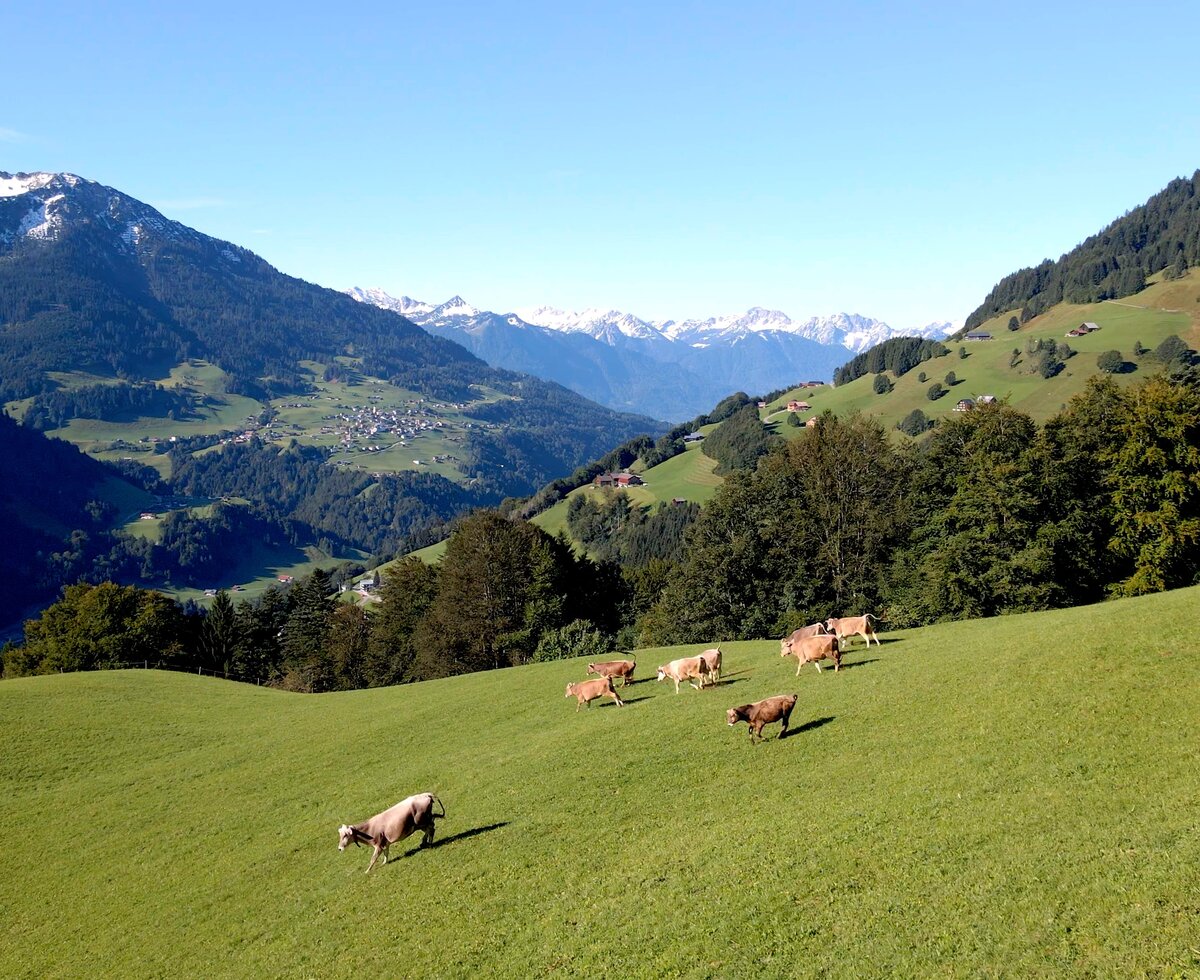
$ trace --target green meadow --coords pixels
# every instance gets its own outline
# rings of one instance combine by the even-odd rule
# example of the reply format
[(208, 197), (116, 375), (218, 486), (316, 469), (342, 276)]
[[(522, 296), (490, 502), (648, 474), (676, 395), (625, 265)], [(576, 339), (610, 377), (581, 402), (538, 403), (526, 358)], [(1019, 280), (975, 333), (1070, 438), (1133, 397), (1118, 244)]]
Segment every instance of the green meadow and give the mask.
[[(931, 360), (895, 379), (893, 391), (879, 396), (872, 390), (874, 375), (869, 374), (843, 386), (792, 390), (771, 402), (762, 415), (777, 422), (790, 399), (801, 399), (812, 405), (805, 418), (828, 410), (841, 416), (853, 411), (876, 416), (884, 426), (892, 427), (915, 408), (932, 418), (951, 416), (959, 400), (989, 394), (1008, 401), (1041, 422), (1058, 412), (1072, 396), (1083, 390), (1088, 378), (1098, 373), (1097, 358), (1104, 351), (1117, 350), (1124, 356), (1129, 370), (1113, 376), (1119, 383), (1132, 384), (1162, 368), (1151, 355), (1134, 356), (1135, 342), (1153, 350), (1166, 336), (1177, 334), (1194, 348), (1200, 348), (1200, 271), (1193, 270), (1180, 281), (1153, 283), (1143, 292), (1123, 300), (1084, 305), (1059, 304), (1010, 333), (1007, 313), (980, 326), (994, 338), (986, 341), (947, 341), (950, 354)], [(1030, 338), (1066, 342), (1075, 353), (1056, 377), (1045, 379), (1029, 370), (1031, 359), (1024, 349)], [(1102, 329), (1083, 337), (1064, 337), (1065, 333), (1085, 321), (1096, 322)], [(948, 393), (932, 402), (926, 392), (935, 381), (943, 384)], [(774, 430), (786, 437), (794, 437), (804, 430), (781, 424)], [(949, 371), (955, 374), (956, 384), (946, 387), (944, 380)], [(1021, 352), (1015, 366), (1010, 366), (1015, 348)], [(966, 349), (967, 357), (959, 357), (959, 347)], [(924, 383), (918, 379), (921, 372), (927, 374)]]
[[(1200, 743), (1194, 738), (1200, 694), (1200, 643), (1194, 635), (1200, 588), (1096, 606), (882, 633), (882, 646), (855, 646), (838, 674), (779, 659), (777, 640), (724, 644), (724, 679), (710, 691), (654, 683), (654, 665), (700, 647), (635, 651), (637, 682), (622, 691), (626, 707), (597, 703), (582, 711), (563, 698), (564, 683), (584, 677), (582, 661), (563, 661), (394, 688), (307, 696), (181, 674), (121, 670), (0, 682), (0, 976), (314, 976), (1053, 976), (1188, 977), (1200, 973)], [(336, 851), (336, 829), (424, 789), (438, 792), (448, 811), (432, 850), (397, 843), (392, 861), (366, 877), (368, 850)], [(788, 737), (750, 745), (745, 726), (725, 726), (726, 707), (793, 690), (800, 695)]]
[[(646, 483), (641, 486), (634, 486), (623, 489), (633, 505), (648, 510), (652, 510), (677, 498), (701, 504), (710, 500), (723, 481), (721, 477), (715, 474), (716, 461), (702, 452), (700, 443), (688, 444), (684, 452), (653, 467), (642, 469), (639, 460), (630, 470), (639, 474)], [(573, 491), (554, 505), (531, 519), (531, 523), (536, 524), (552, 535), (567, 529), (567, 510), (572, 496), (597, 492), (590, 483)], [(718, 426), (710, 425), (699, 430), (706, 434)]]

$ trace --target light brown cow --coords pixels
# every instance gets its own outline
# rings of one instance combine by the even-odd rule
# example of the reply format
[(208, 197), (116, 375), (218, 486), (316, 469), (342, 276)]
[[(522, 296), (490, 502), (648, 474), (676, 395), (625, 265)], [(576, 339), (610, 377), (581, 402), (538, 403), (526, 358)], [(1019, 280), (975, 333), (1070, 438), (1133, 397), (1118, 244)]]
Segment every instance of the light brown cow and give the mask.
[(710, 686), (716, 684), (720, 677), (722, 661), (722, 655), (718, 645), (718, 647), (703, 651), (700, 655), (704, 665), (705, 674)]
[[(434, 838), (435, 818), (445, 817), (446, 813), (442, 802), (433, 793), (422, 793), (408, 797), (386, 810), (363, 822), (339, 827), (339, 851), (343, 851), (351, 842), (356, 845), (371, 844), (375, 849), (365, 873), (370, 873), (381, 853), (386, 865), (390, 845), (406, 838), (418, 830), (424, 831), (421, 847), (431, 846)], [(435, 813), (433, 807), (435, 802), (443, 809), (440, 814)]]
[(877, 619), (871, 614), (855, 617), (831, 618), (824, 623), (829, 632), (837, 636), (839, 640), (861, 634), (869, 648), (871, 636), (875, 639), (876, 645), (880, 645), (880, 641), (870, 625), (870, 619)]
[(622, 678), (622, 686), (627, 686), (631, 679), (636, 665), (636, 661), (624, 660), (615, 660), (606, 662), (588, 663), (586, 674), (596, 674), (602, 677)]
[(602, 696), (611, 696), (618, 707), (623, 706), (624, 702), (616, 694), (611, 677), (606, 676), (593, 680), (566, 684), (565, 698), (575, 697), (577, 701), (577, 711), (585, 704), (589, 707), (592, 700)]
[(795, 656), (797, 661), (797, 677), (804, 663), (814, 662), (820, 672), (821, 669), (820, 660), (828, 658), (834, 660), (835, 672), (840, 669), (840, 656), (839, 639), (834, 635), (823, 635), (799, 639), (786, 639), (781, 642), (781, 657)]
[(800, 630), (792, 630), (791, 636), (786, 636), (780, 641), (779, 656), (785, 656), (791, 652), (792, 643), (798, 639), (807, 639), (811, 636), (824, 636), (826, 629), (823, 623), (811, 623), (807, 626), (800, 626)]
[(782, 720), (782, 727), (778, 738), (782, 738), (786, 734), (791, 713), (797, 700), (798, 694), (773, 696), (757, 702), (727, 709), (727, 723), (732, 728), (738, 721), (747, 721), (752, 745), (756, 739), (761, 740), (761, 733), (764, 725), (778, 720)]
[[(695, 689), (702, 690), (707, 673), (702, 655), (674, 660), (657, 668), (657, 679), (660, 683), (664, 679), (671, 678), (675, 684), (675, 694), (679, 693), (679, 685), (682, 680), (688, 680)], [(699, 679), (699, 685), (691, 683), (692, 679)]]

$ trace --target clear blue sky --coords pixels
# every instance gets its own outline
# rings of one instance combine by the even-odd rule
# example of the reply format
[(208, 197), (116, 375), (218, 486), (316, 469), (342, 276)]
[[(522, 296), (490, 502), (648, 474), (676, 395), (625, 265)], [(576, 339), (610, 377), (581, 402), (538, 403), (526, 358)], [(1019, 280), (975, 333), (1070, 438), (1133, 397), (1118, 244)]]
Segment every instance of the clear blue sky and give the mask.
[(1019, 267), (1057, 256), (1176, 177), (1200, 168), (1200, 97), (1195, 78), (1197, 25), (1195, 4), (1067, 3), (645, 3), (604, 2), (367, 4), (147, 3), (66, 3), (11, 5), (0, 16), (6, 95), (0, 102), (0, 170), (65, 170), (111, 185), (202, 231), (249, 247), (289, 274), (336, 288), (375, 286), (436, 302), (458, 292), (476, 305), (502, 311), (525, 304), (616, 307), (648, 317), (688, 317), (770, 306), (795, 316), (856, 311), (904, 327), (966, 316), (998, 278)]

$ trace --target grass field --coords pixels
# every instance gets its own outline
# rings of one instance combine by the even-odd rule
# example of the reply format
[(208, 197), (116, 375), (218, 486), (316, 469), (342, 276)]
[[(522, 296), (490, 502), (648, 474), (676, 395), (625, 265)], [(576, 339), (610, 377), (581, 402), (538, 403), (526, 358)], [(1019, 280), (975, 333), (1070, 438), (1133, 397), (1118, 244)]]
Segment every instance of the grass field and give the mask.
[[(701, 504), (710, 500), (723, 480), (713, 472), (717, 462), (700, 451), (701, 443), (692, 443), (683, 453), (643, 471), (635, 464), (632, 470), (640, 473), (646, 484), (623, 489), (633, 505), (649, 510), (678, 498)], [(592, 484), (574, 490), (551, 507), (530, 520), (554, 536), (566, 528), (567, 512), (571, 498), (577, 495), (595, 493)], [(704, 426), (700, 431), (707, 433), (718, 426)]]
[[(917, 407), (929, 417), (950, 416), (959, 400), (987, 394), (1006, 399), (1041, 422), (1058, 412), (1074, 394), (1082, 390), (1088, 378), (1097, 373), (1097, 356), (1104, 351), (1118, 349), (1135, 370), (1114, 376), (1119, 383), (1133, 384), (1162, 367), (1151, 356), (1134, 357), (1132, 350), (1136, 341), (1153, 350), (1167, 335), (1177, 334), (1194, 348), (1200, 348), (1200, 270), (1193, 270), (1181, 281), (1155, 283), (1135, 296), (1123, 300), (1086, 305), (1061, 304), (1025, 324), (1016, 332), (1007, 331), (1008, 313), (979, 327), (993, 335), (992, 341), (949, 342), (950, 355), (928, 361), (894, 381), (894, 390), (882, 396), (873, 392), (873, 374), (842, 386), (790, 391), (770, 404), (763, 417), (774, 415), (792, 399), (804, 399), (813, 407), (804, 417), (827, 410), (843, 415), (855, 410), (874, 415), (889, 428)], [(1048, 381), (1028, 371), (1030, 359), (1023, 351), (1029, 338), (1066, 341), (1075, 352), (1058, 375)], [(953, 371), (958, 382), (935, 402), (926, 397), (927, 388)], [(1066, 331), (1085, 321), (1097, 322), (1102, 330), (1079, 338), (1065, 338)], [(794, 437), (804, 430), (782, 424), (775, 430), (785, 437)], [(1021, 361), (1014, 367), (1009, 366), (1014, 347), (1022, 349)], [(969, 356), (960, 359), (958, 349), (964, 346)], [(928, 375), (924, 384), (917, 379), (922, 370)]]
[[(628, 704), (576, 711), (561, 690), (584, 671), (576, 660), (373, 691), (307, 697), (181, 674), (129, 671), (30, 678), (0, 684), (0, 976), (321, 976), (1195, 976), (1200, 969), (1200, 745), (1194, 736), (1200, 692), (1200, 644), (1193, 629), (1200, 589), (1086, 608), (885, 633), (882, 647), (856, 648), (841, 673), (794, 670), (771, 641), (725, 644), (725, 677), (715, 690), (673, 692), (652, 680), (654, 665), (677, 651), (637, 651), (639, 681), (624, 691)], [(364, 877), (368, 851), (336, 852), (336, 830), (419, 790), (436, 790), (449, 810), (432, 851), (398, 843), (389, 864)], [(750, 746), (745, 729), (724, 726), (725, 707), (792, 690), (800, 695), (788, 738)]]

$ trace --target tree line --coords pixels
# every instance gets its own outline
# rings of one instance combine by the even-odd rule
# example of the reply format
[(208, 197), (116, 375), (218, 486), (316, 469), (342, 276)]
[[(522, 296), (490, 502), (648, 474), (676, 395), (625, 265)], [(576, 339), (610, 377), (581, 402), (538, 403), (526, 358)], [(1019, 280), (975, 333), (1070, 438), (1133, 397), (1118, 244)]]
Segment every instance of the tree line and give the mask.
[[(389, 684), (541, 660), (646, 646), (780, 636), (797, 626), (834, 615), (874, 612), (892, 627), (1068, 606), (1196, 584), (1200, 579), (1200, 379), (1194, 365), (1175, 361), (1175, 369), (1126, 388), (1100, 375), (1044, 425), (1001, 401), (944, 420), (915, 440), (895, 443), (871, 417), (824, 415), (792, 440), (775, 442), (753, 465), (733, 471), (702, 511), (669, 506), (644, 515), (619, 492), (576, 496), (567, 516), (591, 558), (517, 517), (486, 509), (457, 521), (438, 567), (405, 558), (382, 575), (379, 604), (363, 608), (332, 602), (329, 577), (318, 572), (289, 591), (272, 590), (259, 603), (215, 603), (211, 612), (179, 610), (178, 648), (203, 666), (304, 690)], [(105, 665), (102, 639), (114, 624), (148, 622), (167, 615), (158, 599), (145, 599), (157, 612), (104, 619), (94, 610), (66, 634), (52, 624), (74, 620), (57, 604), (26, 626), (26, 645), (6, 652), (7, 673)], [(62, 601), (76, 605), (103, 585), (70, 586)], [(60, 638), (68, 633), (88, 638), (81, 649)]]
[(1129, 296), (1143, 289), (1147, 277), (1165, 270), (1167, 278), (1177, 278), (1200, 262), (1200, 169), (1189, 178), (1176, 178), (1163, 190), (1056, 260), (1045, 259), (1035, 267), (1022, 269), (1002, 279), (965, 321), (965, 329), (972, 329), (987, 320), (1011, 310), (1019, 310), (1022, 323), (1061, 302), (1085, 304)]

